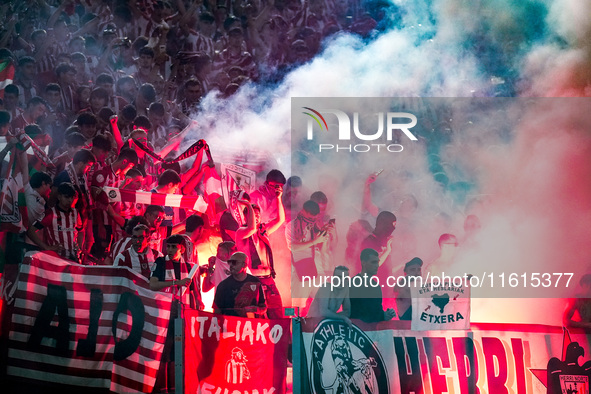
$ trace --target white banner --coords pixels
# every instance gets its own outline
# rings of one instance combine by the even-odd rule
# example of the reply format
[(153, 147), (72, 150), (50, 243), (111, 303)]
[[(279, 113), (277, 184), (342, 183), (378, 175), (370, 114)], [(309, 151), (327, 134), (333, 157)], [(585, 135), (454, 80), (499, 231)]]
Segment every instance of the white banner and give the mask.
[(411, 290), (412, 304), (412, 330), (420, 331), (433, 330), (464, 330), (470, 328), (470, 287), (462, 285), (460, 286), (455, 286), (450, 283), (444, 285), (434, 286), (430, 283), (427, 283), (422, 286), (410, 286)]
[(302, 337), (306, 363), (302, 366), (301, 381), (302, 392), (320, 394), (354, 393), (373, 394), (474, 394), (546, 394), (589, 393), (590, 369), (591, 362), (589, 339), (584, 331), (572, 329), (569, 336), (559, 327), (517, 324), (474, 323), (469, 331), (411, 331), (408, 322), (395, 321), (367, 324), (354, 320), (351, 326), (340, 320), (303, 319), (302, 324)]

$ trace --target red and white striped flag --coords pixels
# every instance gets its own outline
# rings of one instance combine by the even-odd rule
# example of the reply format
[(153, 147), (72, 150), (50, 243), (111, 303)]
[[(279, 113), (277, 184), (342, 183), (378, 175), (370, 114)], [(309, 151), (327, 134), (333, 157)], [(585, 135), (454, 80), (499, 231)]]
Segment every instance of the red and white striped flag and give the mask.
[(215, 219), (214, 222), (217, 222), (221, 213), (225, 208), (223, 200), (221, 180), (220, 176), (215, 168), (205, 165), (203, 177), (203, 186), (204, 192), (208, 205), (207, 214), (210, 219)]
[(202, 196), (189, 196), (174, 194), (165, 194), (140, 191), (127, 190), (110, 187), (103, 187), (111, 203), (112, 202), (126, 202), (150, 205), (155, 205), (191, 209), (203, 213), (207, 210), (208, 204), (203, 198)]
[(145, 278), (126, 267), (98, 266), (86, 266), (75, 264), (45, 252), (37, 252), (28, 254), (20, 269), (18, 280), (8, 348), (7, 373), (11, 376), (59, 384), (108, 389), (115, 392), (152, 392), (163, 351), (170, 317), (172, 295), (149, 290), (149, 283)]

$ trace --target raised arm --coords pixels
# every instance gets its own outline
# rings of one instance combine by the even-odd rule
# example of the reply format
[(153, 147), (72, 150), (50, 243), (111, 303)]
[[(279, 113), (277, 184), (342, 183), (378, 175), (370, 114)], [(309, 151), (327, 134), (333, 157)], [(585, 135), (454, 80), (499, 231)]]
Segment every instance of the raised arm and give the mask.
[(374, 217), (377, 217), (379, 211), (377, 206), (373, 204), (372, 200), (371, 191), (371, 184), (375, 182), (379, 173), (374, 173), (369, 175), (365, 182), (363, 192), (362, 209), (362, 213), (368, 213)]
[(216, 258), (215, 256), (211, 256), (208, 260), (208, 264), (206, 273), (202, 283), (202, 290), (203, 292), (207, 292), (213, 288), (215, 287), (215, 285), (213, 281), (213, 275), (215, 268), (215, 262)]
[(393, 238), (389, 238), (387, 242), (387, 244), (383, 252), (380, 254), (379, 259), (379, 266), (381, 266), (386, 260), (390, 254), (392, 249), (392, 246)]
[(191, 169), (186, 173), (191, 176), (186, 177), (182, 176), (182, 178), (184, 181), (184, 185), (182, 189), (183, 194), (188, 195), (192, 194), (196, 187), (202, 180), (206, 170), (215, 171), (214, 163), (209, 161), (205, 165), (201, 166), (200, 164), (202, 159), (203, 151), (200, 152)]
[(276, 218), (275, 218), (267, 224), (267, 234), (271, 234), (277, 230), (285, 221), (285, 211), (283, 206), (282, 199), (281, 199), (283, 191), (281, 190), (277, 192), (277, 196), (275, 200), (278, 214)]
[(112, 127), (112, 133), (115, 139), (117, 146), (117, 150), (119, 153), (124, 144), (121, 133), (118, 126), (117, 119), (118, 121), (118, 117), (117, 115), (113, 115), (110, 119), (111, 129)]
[(257, 230), (255, 224), (254, 211), (250, 202), (246, 200), (239, 200), (237, 201), (247, 207), (247, 227), (240, 227), (236, 232), (235, 241), (246, 239), (250, 237), (255, 234)]

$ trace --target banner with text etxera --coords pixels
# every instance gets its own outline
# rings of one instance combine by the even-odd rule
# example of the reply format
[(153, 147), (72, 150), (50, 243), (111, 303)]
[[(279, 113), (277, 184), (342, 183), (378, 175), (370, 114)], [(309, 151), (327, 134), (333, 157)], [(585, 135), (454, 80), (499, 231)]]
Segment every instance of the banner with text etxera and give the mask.
[(455, 285), (447, 280), (445, 283), (440, 283), (436, 285), (433, 283), (426, 283), (421, 286), (416, 286), (410, 285), (412, 301), (412, 319), (411, 328), (416, 331), (431, 330), (462, 330), (469, 329), (470, 325), (470, 287), (463, 284)]
[(287, 347), (290, 341), (290, 319), (248, 319), (230, 316), (219, 315), (193, 310), (185, 312), (185, 353), (184, 368), (185, 394), (241, 393), (258, 394), (285, 393), (286, 389), (285, 383), (287, 367)]
[(153, 389), (165, 342), (170, 315), (172, 295), (150, 291), (147, 280), (126, 267), (86, 266), (75, 264), (45, 252), (30, 253), (20, 268), (15, 295), (9, 338), (7, 374), (19, 378), (68, 385), (108, 389), (115, 392), (149, 392)]
[(472, 323), (471, 331), (410, 331), (408, 322), (389, 322), (348, 326), (343, 321), (308, 319), (301, 325), (307, 366), (302, 377), (303, 391), (318, 394), (354, 393), (375, 394), (389, 393), (404, 394), (433, 394), (438, 393), (461, 394), (543, 394), (589, 393), (590, 371), (590, 346), (587, 336), (580, 330), (572, 330), (568, 336), (561, 327), (510, 324)]

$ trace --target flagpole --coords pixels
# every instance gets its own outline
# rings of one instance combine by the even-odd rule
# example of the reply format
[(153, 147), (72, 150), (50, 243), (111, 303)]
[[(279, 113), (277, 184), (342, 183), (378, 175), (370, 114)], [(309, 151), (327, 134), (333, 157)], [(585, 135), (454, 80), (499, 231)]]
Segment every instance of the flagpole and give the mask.
[(175, 378), (175, 394), (184, 394), (184, 368), (183, 364), (184, 352), (184, 320), (182, 312), (183, 306), (182, 302), (179, 298), (178, 307), (178, 316), (175, 320), (174, 325), (175, 337), (174, 335), (175, 357)]
[(300, 317), (295, 317), (291, 319), (292, 321), (292, 329), (293, 333), (292, 342), (292, 389), (294, 394), (303, 393), (302, 388), (303, 385), (302, 372), (306, 372), (302, 367), (301, 362), (302, 364), (301, 354), (302, 338), (301, 321)]

